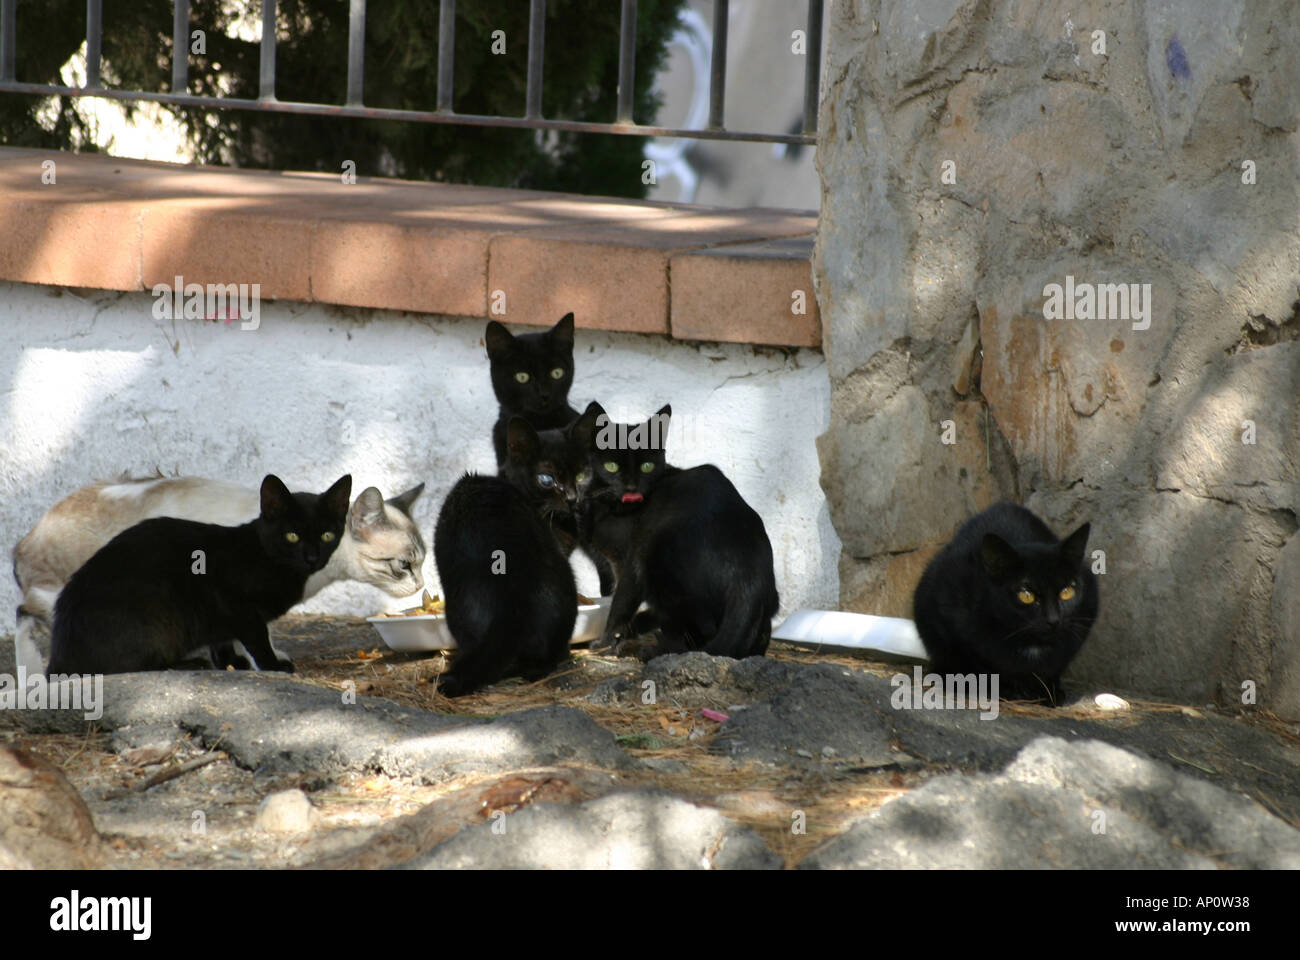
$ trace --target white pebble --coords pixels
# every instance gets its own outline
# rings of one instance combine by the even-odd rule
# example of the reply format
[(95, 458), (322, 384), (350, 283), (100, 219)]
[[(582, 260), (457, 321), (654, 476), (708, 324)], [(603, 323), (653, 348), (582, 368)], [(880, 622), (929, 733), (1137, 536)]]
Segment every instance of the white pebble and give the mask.
[(1126, 710), (1130, 709), (1130, 705), (1128, 701), (1116, 695), (1108, 693), (1102, 693), (1095, 696), (1094, 702), (1097, 707), (1104, 710)]
[(295, 789), (270, 794), (262, 802), (258, 810), (256, 825), (259, 829), (275, 832), (298, 832), (310, 828), (316, 816), (316, 812), (307, 795), (300, 790)]

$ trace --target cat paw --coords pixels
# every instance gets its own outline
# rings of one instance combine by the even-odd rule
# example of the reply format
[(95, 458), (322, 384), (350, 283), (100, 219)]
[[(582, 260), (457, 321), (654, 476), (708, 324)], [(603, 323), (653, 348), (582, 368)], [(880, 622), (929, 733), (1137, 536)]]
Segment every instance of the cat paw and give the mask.
[(276, 672), (283, 672), (291, 674), (295, 673), (295, 668), (292, 662), (286, 659), (282, 659), (276, 661), (269, 669)]
[(632, 657), (646, 663), (662, 653), (657, 636), (653, 635), (639, 635), (620, 640), (615, 649), (615, 655), (622, 657)]
[(443, 696), (449, 698), (455, 698), (469, 692), (458, 678), (453, 673), (440, 674), (437, 678), (437, 691)]

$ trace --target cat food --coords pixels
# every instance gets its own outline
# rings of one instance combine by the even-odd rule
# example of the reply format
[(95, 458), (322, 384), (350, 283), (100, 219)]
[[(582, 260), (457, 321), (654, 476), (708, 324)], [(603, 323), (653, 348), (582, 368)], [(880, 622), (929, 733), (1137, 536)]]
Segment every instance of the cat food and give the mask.
[[(445, 612), (445, 602), (436, 596), (430, 598), (426, 592), (421, 606), (402, 612), (376, 615), (366, 619), (375, 626), (388, 648), (399, 651), (412, 652), (456, 649), (457, 644), (447, 627)], [(608, 616), (610, 598), (591, 598), (579, 596), (579, 605), (573, 633), (570, 642), (574, 644), (587, 642), (600, 636)]]
[[(426, 589), (423, 594), (421, 606), (401, 611), (376, 614), (376, 616), (385, 618), (414, 616), (445, 615), (445, 601), (436, 595), (431, 597)], [(578, 607), (599, 605), (600, 600), (590, 598), (578, 593)]]
[(436, 595), (431, 597), (427, 590), (423, 592), (421, 606), (403, 611), (377, 614), (381, 617), (403, 617), (410, 616), (441, 615), (445, 614), (445, 601)]

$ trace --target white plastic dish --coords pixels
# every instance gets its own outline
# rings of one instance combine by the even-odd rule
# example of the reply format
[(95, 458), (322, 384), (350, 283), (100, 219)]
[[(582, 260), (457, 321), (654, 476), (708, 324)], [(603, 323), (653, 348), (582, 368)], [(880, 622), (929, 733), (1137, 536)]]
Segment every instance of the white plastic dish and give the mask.
[[(380, 634), (381, 638), (390, 649), (400, 652), (413, 652), (457, 649), (458, 645), (447, 626), (445, 614), (424, 614), (405, 616), (378, 616), (366, 618)], [(571, 644), (586, 642), (597, 638), (601, 635), (608, 617), (610, 598), (602, 597), (592, 604), (578, 607)]]
[(867, 650), (889, 657), (919, 660), (929, 659), (912, 620), (906, 619), (844, 612), (800, 609), (794, 612), (772, 633), (772, 638), (806, 646)]

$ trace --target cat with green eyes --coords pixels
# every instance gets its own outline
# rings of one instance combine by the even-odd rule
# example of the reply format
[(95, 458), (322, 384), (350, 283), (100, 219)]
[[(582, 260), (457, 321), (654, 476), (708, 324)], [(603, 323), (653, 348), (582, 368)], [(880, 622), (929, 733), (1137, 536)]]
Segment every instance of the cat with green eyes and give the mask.
[(764, 655), (770, 639), (771, 620), (779, 608), (772, 548), (762, 520), (720, 470), (712, 464), (680, 469), (665, 462), (665, 445), (672, 408), (666, 405), (647, 421), (636, 426), (612, 423), (599, 404), (592, 403), (570, 430), (574, 442), (588, 451), (588, 466), (579, 491), (579, 531), (584, 543), (607, 558), (615, 569), (617, 581), (604, 634), (593, 648), (632, 649), (645, 660), (661, 654), (696, 650), (737, 658)]
[(513, 335), (499, 322), (491, 321), (486, 325), (485, 338), (493, 389), (499, 404), (499, 417), (493, 429), (493, 442), (498, 470), (507, 464), (506, 427), (512, 417), (521, 416), (537, 431), (566, 428), (577, 419), (579, 413), (568, 404), (568, 396), (573, 380), (574, 313), (568, 313), (547, 332)]
[(307, 579), (325, 566), (342, 538), (350, 504), (351, 476), (346, 474), (322, 494), (291, 493), (275, 475), (267, 475), (260, 488), (260, 516), (241, 526), (225, 526), (168, 517), (146, 519), (115, 536), (72, 575), (55, 603), (48, 674), (103, 674), (166, 669), (209, 651), (215, 661), (237, 640), (261, 669), (293, 672), (293, 665), (272, 650), (266, 625), (302, 599)]
[[(575, 477), (579, 468), (559, 467), (558, 462), (570, 456), (557, 453), (567, 442), (567, 431), (579, 417), (567, 400), (573, 377), (574, 314), (569, 313), (547, 332), (513, 335), (501, 324), (491, 320), (484, 331), (493, 388), (499, 404), (499, 416), (492, 433), (499, 475), (506, 477), (513, 461), (508, 452), (507, 427), (512, 418), (522, 418), (542, 437), (553, 462), (552, 488), (540, 488), (534, 475), (511, 480), (542, 511), (541, 516), (567, 558), (579, 544), (576, 526), (568, 508), (577, 500), (574, 490), (561, 490), (562, 480)], [(614, 573), (602, 554), (584, 549), (596, 569), (601, 594), (607, 596), (614, 590)], [(565, 510), (553, 509), (557, 489), (568, 497)], [(577, 452), (577, 459), (585, 461), (586, 449)]]

